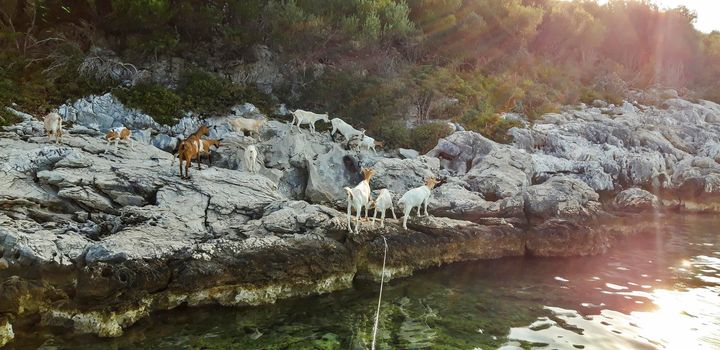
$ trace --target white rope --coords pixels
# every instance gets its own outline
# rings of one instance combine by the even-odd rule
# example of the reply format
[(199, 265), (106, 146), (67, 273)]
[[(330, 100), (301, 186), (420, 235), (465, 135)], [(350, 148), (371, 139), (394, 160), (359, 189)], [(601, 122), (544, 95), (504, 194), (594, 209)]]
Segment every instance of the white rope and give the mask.
[(384, 282), (385, 270), (386, 260), (388, 247), (387, 242), (385, 236), (382, 236), (384, 243), (384, 253), (382, 271), (381, 277), (381, 281), (379, 293), (378, 303), (373, 330), (373, 333), (371, 349), (375, 350), (376, 338), (378, 327), (380, 311), (382, 295), (383, 286)]

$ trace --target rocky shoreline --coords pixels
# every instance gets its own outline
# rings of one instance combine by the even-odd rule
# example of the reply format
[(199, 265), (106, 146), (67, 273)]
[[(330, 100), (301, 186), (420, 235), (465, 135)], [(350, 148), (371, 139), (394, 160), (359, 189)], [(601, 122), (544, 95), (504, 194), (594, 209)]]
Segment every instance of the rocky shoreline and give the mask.
[[(515, 144), (503, 146), (472, 132), (455, 131), (426, 155), (389, 151), (376, 155), (346, 150), (324, 133), (292, 130), (284, 121), (270, 120), (257, 139), (237, 134), (226, 127), (227, 120), (238, 116), (263, 117), (252, 105), (239, 106), (231, 116), (208, 120), (215, 128), (210, 136), (224, 139), (211, 167), (192, 168), (190, 181), (181, 180), (167, 150), (173, 148), (176, 136), (193, 131), (199, 121), (189, 116), (172, 128), (160, 126), (136, 111), (127, 110), (109, 95), (89, 98), (61, 108), (62, 116), (75, 123), (64, 143), (57, 146), (41, 136), (42, 124), (30, 117), (0, 135), (0, 346), (12, 340), (14, 331), (40, 325), (64, 327), (78, 332), (113, 337), (153, 311), (170, 309), (183, 304), (258, 305), (285, 298), (330, 292), (351, 287), (354, 278), (380, 279), (385, 236), (389, 246), (386, 279), (407, 276), (420, 269), (462, 261), (513, 256), (561, 256), (601, 254), (625, 236), (653, 231), (641, 218), (674, 210), (720, 213), (720, 106), (710, 102), (669, 99), (660, 108), (635, 104), (582, 106), (547, 115), (531, 127), (511, 129)], [(372, 167), (378, 173), (371, 182), (372, 189), (388, 188), (398, 197), (430, 175), (445, 177), (447, 182), (433, 191), (429, 217), (412, 217), (405, 232), (393, 219), (383, 228), (364, 222), (359, 235), (347, 233), (342, 187), (359, 182), (358, 167)], [(121, 124), (136, 130), (140, 142), (134, 151), (123, 145), (117, 155), (105, 153), (100, 131)], [(242, 145), (257, 144), (262, 167), (257, 175), (244, 171)]]

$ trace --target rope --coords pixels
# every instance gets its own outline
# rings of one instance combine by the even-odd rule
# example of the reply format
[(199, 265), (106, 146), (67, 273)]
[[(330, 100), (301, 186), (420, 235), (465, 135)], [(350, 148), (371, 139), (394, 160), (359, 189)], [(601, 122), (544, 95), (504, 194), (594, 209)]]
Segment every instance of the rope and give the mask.
[(384, 243), (384, 253), (382, 270), (381, 279), (377, 309), (375, 317), (375, 321), (373, 329), (373, 333), (371, 349), (375, 350), (376, 338), (378, 327), (380, 311), (382, 295), (383, 286), (384, 282), (385, 270), (386, 260), (388, 248), (387, 242), (385, 236), (382, 236)]

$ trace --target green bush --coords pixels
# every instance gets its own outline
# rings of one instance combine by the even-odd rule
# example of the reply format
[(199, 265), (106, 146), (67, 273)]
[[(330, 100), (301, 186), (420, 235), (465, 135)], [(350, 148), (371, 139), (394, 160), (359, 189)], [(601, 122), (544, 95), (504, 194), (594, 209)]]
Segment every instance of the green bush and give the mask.
[(161, 85), (152, 83), (142, 84), (129, 88), (118, 88), (113, 90), (113, 93), (125, 106), (138, 109), (152, 117), (160, 124), (173, 125), (182, 112), (182, 98), (171, 90)]
[(4, 126), (8, 126), (19, 122), (23, 119), (6, 110), (4, 106), (0, 106), (0, 127)]
[(229, 113), (232, 106), (242, 102), (249, 102), (253, 104), (266, 114), (272, 106), (271, 98), (254, 87), (242, 87), (234, 84), (228, 80), (209, 73), (196, 70), (183, 72), (178, 88), (174, 91), (158, 84), (152, 83), (140, 84), (130, 88), (118, 88), (113, 90), (113, 94), (124, 104), (129, 107), (138, 109), (154, 118), (158, 123), (171, 125), (175, 123), (183, 111), (191, 111), (203, 116), (223, 115)]
[(35, 115), (43, 115), (52, 108), (65, 102), (69, 99), (74, 99), (93, 94), (100, 94), (110, 90), (112, 82), (99, 82), (82, 76), (77, 73), (79, 61), (70, 59), (66, 64), (58, 66), (53, 69), (48, 69), (37, 62), (30, 61), (25, 57), (7, 54), (0, 54), (0, 108), (16, 103), (22, 111)]
[(372, 134), (375, 139), (379, 141), (384, 141), (386, 149), (392, 149), (402, 147), (410, 147), (410, 130), (405, 125), (405, 123), (399, 120), (389, 120), (384, 123), (384, 127), (380, 128), (374, 133)]
[(183, 106), (185, 110), (192, 111), (207, 116), (228, 114), (232, 106), (242, 102), (248, 102), (253, 104), (266, 114), (269, 113), (273, 103), (270, 97), (253, 86), (248, 86), (244, 87), (233, 83), (229, 80), (213, 74), (197, 70), (190, 70), (182, 74), (178, 86), (177, 93), (184, 101)]
[(440, 122), (438, 123), (429, 123), (420, 125), (410, 130), (409, 135), (409, 147), (413, 149), (417, 150), (421, 153), (426, 153), (436, 146), (440, 138), (447, 137), (450, 133), (450, 129), (448, 124)]
[(518, 121), (512, 121), (506, 120), (493, 113), (486, 113), (484, 114), (469, 114), (465, 116), (460, 120), (466, 129), (477, 132), (488, 138), (501, 143), (508, 143), (512, 141), (512, 139), (508, 132), (512, 127), (521, 127), (522, 123)]
[(241, 101), (243, 94), (242, 88), (225, 79), (213, 74), (197, 70), (190, 70), (181, 74), (177, 92), (183, 101), (183, 106), (185, 110), (190, 110), (201, 115), (221, 115), (229, 112), (231, 107)]

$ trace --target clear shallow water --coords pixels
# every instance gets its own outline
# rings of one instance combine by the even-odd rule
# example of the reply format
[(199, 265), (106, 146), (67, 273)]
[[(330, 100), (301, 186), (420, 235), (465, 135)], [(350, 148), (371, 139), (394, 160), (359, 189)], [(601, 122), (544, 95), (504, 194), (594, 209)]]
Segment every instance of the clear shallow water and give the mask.
[[(390, 282), (384, 289), (379, 336), (379, 349), (505, 349), (530, 348), (559, 349), (720, 349), (720, 217), (674, 216), (647, 223), (656, 227), (656, 234), (627, 239), (606, 255), (586, 258), (540, 259), (517, 258), (464, 263), (418, 273), (414, 277)], [(184, 308), (158, 313), (128, 329), (123, 337), (112, 339), (68, 335), (63, 330), (43, 329), (21, 334), (9, 349), (41, 348), (51, 349), (369, 349), (378, 284), (358, 283), (354, 289), (322, 296), (284, 301), (274, 305), (251, 308)]]

